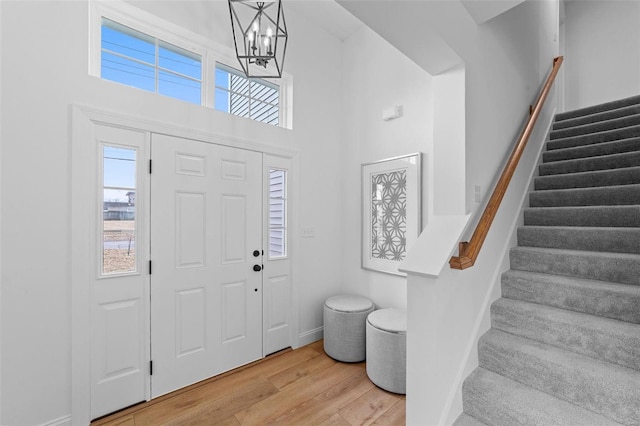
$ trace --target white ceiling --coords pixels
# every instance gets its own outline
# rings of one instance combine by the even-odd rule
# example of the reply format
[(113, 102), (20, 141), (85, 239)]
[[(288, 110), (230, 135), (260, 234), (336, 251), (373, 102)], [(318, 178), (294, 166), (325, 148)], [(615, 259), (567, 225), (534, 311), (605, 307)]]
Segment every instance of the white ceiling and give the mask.
[(295, 13), (303, 16), (323, 28), (328, 32), (341, 40), (344, 40), (357, 31), (364, 25), (349, 12), (333, 0), (287, 0), (283, 2), (286, 17), (286, 11), (290, 9)]

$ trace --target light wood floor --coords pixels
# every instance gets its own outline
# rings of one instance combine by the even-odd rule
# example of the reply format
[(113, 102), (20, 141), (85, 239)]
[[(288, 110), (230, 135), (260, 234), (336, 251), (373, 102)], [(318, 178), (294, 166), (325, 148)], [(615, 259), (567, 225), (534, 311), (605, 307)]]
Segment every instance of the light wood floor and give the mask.
[(376, 387), (367, 377), (364, 363), (343, 363), (334, 361), (324, 353), (322, 340), (296, 350), (291, 350), (271, 356), (266, 359), (146, 403), (141, 404), (92, 423), (92, 426), (189, 425), (323, 425), (405, 425), (405, 397), (384, 391)]

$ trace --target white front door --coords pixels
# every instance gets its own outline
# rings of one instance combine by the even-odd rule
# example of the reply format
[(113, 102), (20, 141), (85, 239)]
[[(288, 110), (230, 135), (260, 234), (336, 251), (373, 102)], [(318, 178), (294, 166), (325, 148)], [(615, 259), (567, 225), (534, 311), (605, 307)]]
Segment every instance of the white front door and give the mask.
[(154, 133), (151, 144), (153, 171), (151, 177), (151, 354), (154, 369), (151, 378), (152, 397), (159, 396), (262, 357), (262, 271), (262, 206), (262, 153), (253, 152)]

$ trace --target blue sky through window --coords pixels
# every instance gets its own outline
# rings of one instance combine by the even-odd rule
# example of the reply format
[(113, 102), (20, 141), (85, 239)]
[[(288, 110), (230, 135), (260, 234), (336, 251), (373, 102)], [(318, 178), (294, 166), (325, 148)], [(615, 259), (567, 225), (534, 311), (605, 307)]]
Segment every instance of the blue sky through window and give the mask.
[(202, 69), (202, 58), (198, 55), (107, 19), (103, 19), (101, 30), (102, 34), (101, 45), (101, 74), (102, 78), (179, 99), (196, 104), (201, 105)]

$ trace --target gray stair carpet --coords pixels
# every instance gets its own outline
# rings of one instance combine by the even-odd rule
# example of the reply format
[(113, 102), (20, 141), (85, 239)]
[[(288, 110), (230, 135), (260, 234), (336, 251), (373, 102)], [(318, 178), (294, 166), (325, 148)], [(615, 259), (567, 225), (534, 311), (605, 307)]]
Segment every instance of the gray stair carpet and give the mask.
[(463, 414), (455, 421), (454, 426), (531, 425), (640, 425), (640, 95), (556, 115), (529, 199), (529, 206), (523, 210), (523, 225), (517, 229), (517, 246), (510, 250), (510, 269), (502, 275), (502, 297), (491, 305), (491, 329), (480, 338), (478, 345), (479, 365), (463, 383)]

